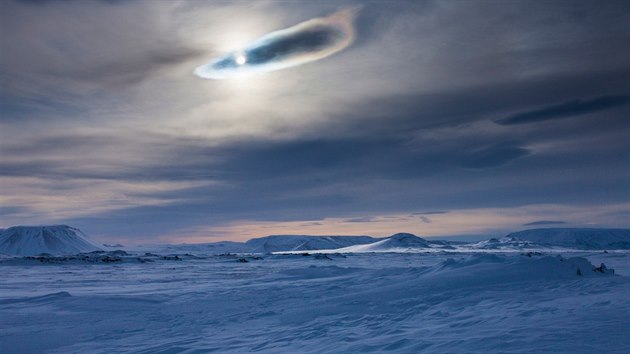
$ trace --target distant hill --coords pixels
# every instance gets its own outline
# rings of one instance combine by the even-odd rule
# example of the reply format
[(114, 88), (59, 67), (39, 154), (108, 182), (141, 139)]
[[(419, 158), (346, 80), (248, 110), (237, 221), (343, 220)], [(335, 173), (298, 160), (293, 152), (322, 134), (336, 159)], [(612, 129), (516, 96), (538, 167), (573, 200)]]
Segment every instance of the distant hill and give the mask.
[(336, 249), (356, 245), (372, 243), (380, 240), (369, 236), (319, 236), (297, 235), (272, 235), (268, 236), (249, 240), (245, 243), (245, 248), (247, 252), (256, 253), (261, 253), (285, 251), (320, 250), (331, 249)]
[(0, 232), (0, 253), (4, 254), (21, 256), (36, 255), (44, 253), (55, 255), (63, 255), (102, 250), (99, 245), (91, 241), (78, 229), (65, 225), (56, 225), (52, 226), (19, 226), (11, 227)]
[(346, 252), (350, 253), (355, 252), (392, 252), (419, 249), (427, 249), (435, 247), (442, 248), (441, 244), (437, 243), (432, 243), (418, 236), (408, 233), (397, 233), (387, 238), (379, 240), (373, 243), (361, 245), (357, 245), (339, 249), (339, 252)]
[(204, 254), (239, 253), (264, 253), (294, 251), (323, 250), (337, 249), (354, 245), (372, 243), (381, 239), (368, 236), (322, 236), (300, 235), (271, 235), (263, 237), (251, 239), (245, 242), (241, 242), (223, 241), (211, 243), (189, 244), (149, 245), (143, 246), (143, 249), (149, 249), (159, 252), (188, 252)]
[[(465, 251), (490, 250), (502, 251), (536, 249), (550, 249), (595, 250), (613, 250), (630, 249), (630, 229), (581, 229), (559, 228), (546, 228), (544, 229), (533, 229), (512, 233), (499, 239), (493, 238), (475, 243), (450, 242), (441, 240), (429, 240), (407, 233), (399, 233), (383, 239), (377, 239), (371, 243), (353, 245), (341, 248), (334, 248), (334, 252), (347, 253), (386, 252), (419, 252), (441, 250)], [(279, 247), (277, 252), (300, 250), (298, 249), (283, 249)]]
[(274, 235), (251, 239), (245, 242), (222, 241), (213, 243), (195, 244), (150, 245), (127, 248), (119, 244), (102, 246), (91, 241), (78, 229), (65, 225), (54, 226), (16, 226), (0, 231), (0, 254), (20, 256), (42, 254), (65, 255), (102, 250), (102, 248), (124, 248), (129, 250), (176, 253), (189, 252), (203, 254), (292, 252), (321, 250), (346, 253), (377, 252), (419, 252), (441, 250), (463, 251), (490, 250), (502, 251), (550, 248), (584, 250), (616, 250), (630, 249), (630, 229), (556, 228), (532, 229), (511, 233), (504, 237), (491, 239), (474, 243), (451, 242), (432, 239), (428, 240), (409, 233), (398, 233), (386, 238), (378, 238), (367, 236), (321, 236), (299, 235)]
[(515, 242), (527, 242), (544, 247), (557, 247), (586, 250), (625, 249), (630, 249), (630, 229), (606, 229), (584, 228), (546, 228), (544, 229), (533, 229), (521, 231), (509, 234), (505, 237)]

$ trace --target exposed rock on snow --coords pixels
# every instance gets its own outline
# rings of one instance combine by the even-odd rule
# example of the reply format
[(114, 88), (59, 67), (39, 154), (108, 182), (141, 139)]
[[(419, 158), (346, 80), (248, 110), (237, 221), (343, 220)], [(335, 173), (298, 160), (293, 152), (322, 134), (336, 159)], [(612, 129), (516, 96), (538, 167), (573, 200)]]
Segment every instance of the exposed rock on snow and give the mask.
[(100, 251), (96, 251), (85, 253), (79, 253), (71, 255), (62, 255), (40, 254), (35, 256), (13, 257), (0, 258), (0, 264), (19, 265), (33, 265), (38, 264), (51, 265), (86, 264), (135, 263), (144, 263), (180, 261), (189, 260), (195, 260), (200, 258), (192, 255), (167, 255), (163, 256), (155, 254), (147, 253), (143, 255), (138, 255), (130, 254), (124, 251), (118, 250), (110, 252)]
[(53, 226), (21, 226), (11, 227), (0, 233), (0, 253), (11, 255), (30, 256), (41, 254), (60, 255), (68, 255), (102, 250), (97, 244), (91, 241), (78, 229), (70, 227), (66, 225), (57, 225)]
[(441, 274), (448, 274), (448, 269), (460, 269), (465, 268), (467, 272), (475, 272), (477, 279), (481, 282), (486, 275), (484, 269), (492, 270), (488, 277), (498, 281), (518, 280), (538, 280), (562, 278), (568, 278), (576, 276), (594, 277), (604, 275), (614, 275), (614, 269), (609, 269), (602, 262), (599, 267), (595, 267), (590, 261), (582, 257), (543, 256), (534, 258), (526, 255), (519, 257), (490, 254), (477, 254), (464, 257), (458, 260), (450, 258), (435, 268)]

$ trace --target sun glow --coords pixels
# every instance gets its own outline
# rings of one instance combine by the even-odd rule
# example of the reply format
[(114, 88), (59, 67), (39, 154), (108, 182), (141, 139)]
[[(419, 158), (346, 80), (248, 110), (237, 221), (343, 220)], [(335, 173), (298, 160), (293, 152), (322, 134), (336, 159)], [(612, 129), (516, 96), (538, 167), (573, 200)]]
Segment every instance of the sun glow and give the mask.
[(247, 60), (246, 56), (241, 54), (236, 56), (235, 60), (238, 65), (242, 65), (246, 63), (247, 61)]
[(215, 57), (210, 63), (196, 67), (193, 74), (205, 79), (220, 80), (253, 73), (266, 73), (297, 66), (319, 60), (334, 54), (348, 47), (353, 41), (355, 34), (353, 22), (359, 8), (349, 8), (325, 17), (311, 19), (290, 27), (270, 32), (244, 45), (240, 46), (238, 51), (234, 51)]

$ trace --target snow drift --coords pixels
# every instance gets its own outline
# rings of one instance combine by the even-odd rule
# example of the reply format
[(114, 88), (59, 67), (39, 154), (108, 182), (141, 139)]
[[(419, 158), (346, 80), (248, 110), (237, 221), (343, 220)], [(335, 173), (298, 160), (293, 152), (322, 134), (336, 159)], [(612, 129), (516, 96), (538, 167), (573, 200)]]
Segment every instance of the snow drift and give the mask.
[(184, 353), (242, 353), (255, 351), (263, 353), (630, 353), (627, 330), (630, 326), (630, 276), (616, 276), (600, 263), (616, 260), (616, 269), (630, 270), (630, 256), (598, 252), (595, 266), (583, 258), (505, 253), (448, 254), (440, 252), (364, 253), (322, 261), (315, 257), (274, 255), (246, 263), (236, 262), (237, 256), (191, 257), (176, 261), (147, 262), (141, 266), (124, 261), (113, 265), (78, 267), (74, 264), (51, 266), (16, 266), (15, 260), (0, 263), (4, 267), (0, 297), (0, 347), (3, 354), (44, 353), (153, 353), (168, 350)]
[(475, 254), (456, 259), (450, 258), (435, 267), (432, 271), (441, 277), (440, 281), (444, 281), (444, 277), (456, 274), (460, 277), (473, 278), (475, 285), (481, 285), (486, 282), (506, 284), (515, 281), (529, 281), (550, 280), (562, 278), (612, 276), (616, 272), (602, 263), (598, 266), (593, 265), (590, 261), (582, 257), (544, 256), (509, 256), (498, 254)]
[(91, 241), (78, 229), (65, 225), (57, 225), (53, 226), (17, 226), (6, 229), (0, 233), (0, 253), (11, 255), (24, 256), (36, 255), (45, 253), (53, 255), (67, 255), (101, 250), (101, 247)]

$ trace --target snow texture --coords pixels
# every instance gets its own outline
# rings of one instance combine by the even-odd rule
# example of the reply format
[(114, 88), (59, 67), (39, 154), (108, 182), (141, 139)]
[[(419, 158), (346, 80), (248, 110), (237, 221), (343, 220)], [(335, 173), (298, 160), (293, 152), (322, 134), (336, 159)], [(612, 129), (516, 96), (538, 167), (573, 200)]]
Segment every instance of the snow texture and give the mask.
[[(392, 253), (323, 254), (197, 256), (181, 254), (174, 256), (119, 253), (120, 262), (89, 262), (58, 256), (0, 259), (4, 276), (0, 279), (0, 347), (4, 354), (59, 353), (305, 353), (630, 353), (630, 300), (630, 254), (597, 252), (563, 255), (516, 254)], [(594, 257), (607, 263), (614, 259), (622, 276), (600, 264), (593, 265), (587, 260)], [(57, 260), (41, 262), (37, 258)]]
[(102, 251), (78, 230), (67, 226), (9, 228), (2, 233), (0, 264), (0, 352), (4, 354), (63, 353), (335, 353), (630, 353), (630, 251), (625, 249), (629, 230), (557, 229), (531, 230), (473, 244), (427, 240), (411, 234), (398, 234), (382, 239), (364, 237), (271, 236), (244, 242), (224, 242), (196, 245), (167, 245)]

